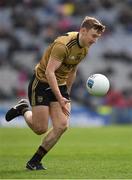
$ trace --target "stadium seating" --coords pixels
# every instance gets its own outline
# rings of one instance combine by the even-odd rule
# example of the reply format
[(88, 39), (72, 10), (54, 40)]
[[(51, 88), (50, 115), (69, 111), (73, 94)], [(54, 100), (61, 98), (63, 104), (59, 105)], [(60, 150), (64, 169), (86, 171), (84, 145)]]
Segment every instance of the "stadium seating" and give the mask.
[[(35, 1), (27, 1), (23, 0), (15, 1), (6, 1), (2, 0), (0, 3), (0, 78), (1, 90), (6, 94), (13, 98), (15, 97), (12, 90), (17, 89), (24, 88), (26, 93), (28, 81), (35, 65), (38, 61), (47, 45), (58, 35), (65, 32), (78, 29), (80, 22), (85, 15), (95, 16), (101, 20), (106, 26), (106, 31), (101, 39), (90, 50), (89, 54), (80, 67), (80, 69), (84, 82), (91, 73), (103, 73), (108, 76), (113, 86), (116, 90), (123, 91), (126, 89), (132, 90), (131, 76), (132, 72), (132, 54), (131, 50), (132, 34), (132, 12), (131, 14), (132, 1), (128, 0), (124, 1), (120, 0), (116, 1), (110, 0), (106, 1), (102, 0), (91, 0), (87, 1), (83, 0), (76, 0), (72, 1), (64, 0), (47, 1), (43, 0)], [(21, 82), (20, 75), (20, 70), (27, 70), (27, 76), (22, 86), (20, 86)]]

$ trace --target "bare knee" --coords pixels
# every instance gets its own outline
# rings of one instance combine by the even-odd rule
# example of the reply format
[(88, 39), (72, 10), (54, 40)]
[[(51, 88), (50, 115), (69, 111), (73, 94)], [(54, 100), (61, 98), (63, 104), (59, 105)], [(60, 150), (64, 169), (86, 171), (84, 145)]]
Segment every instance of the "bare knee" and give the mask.
[(68, 129), (68, 125), (67, 122), (62, 122), (62, 123), (58, 125), (55, 129), (56, 133), (62, 134)]
[(37, 135), (41, 135), (47, 132), (48, 128), (36, 127), (35, 129), (34, 127), (34, 131)]
[(41, 135), (45, 133), (45, 131), (46, 133), (48, 129), (48, 125), (40, 124), (42, 123), (38, 124), (39, 123), (34, 123), (33, 126), (33, 130), (37, 135)]

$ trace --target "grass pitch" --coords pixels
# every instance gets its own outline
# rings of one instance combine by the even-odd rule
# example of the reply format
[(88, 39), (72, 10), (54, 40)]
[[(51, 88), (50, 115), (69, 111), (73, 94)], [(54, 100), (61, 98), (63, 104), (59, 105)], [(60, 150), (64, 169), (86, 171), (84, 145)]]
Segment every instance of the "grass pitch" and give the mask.
[(0, 128), (0, 179), (132, 179), (132, 126), (110, 126), (112, 127), (90, 128), (72, 128), (67, 131), (63, 136), (59, 142), (47, 155), (43, 160), (43, 163), (47, 166), (48, 170), (44, 171), (29, 171), (25, 169), (25, 165), (31, 156), (36, 150), (40, 143), (43, 136), (38, 136), (34, 134), (27, 128)]

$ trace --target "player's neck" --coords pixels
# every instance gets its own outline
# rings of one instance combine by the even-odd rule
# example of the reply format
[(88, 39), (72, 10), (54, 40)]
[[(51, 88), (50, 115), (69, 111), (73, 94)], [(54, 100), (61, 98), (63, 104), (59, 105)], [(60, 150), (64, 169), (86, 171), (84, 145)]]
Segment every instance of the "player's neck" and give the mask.
[(84, 45), (80, 39), (79, 42), (79, 43), (81, 47), (84, 47)]
[(77, 35), (77, 42), (79, 47), (82, 48), (84, 47), (82, 42), (81, 39), (81, 34), (79, 32)]
[(84, 42), (81, 34), (79, 34), (78, 39), (79, 46), (83, 48), (86, 47), (85, 43)]

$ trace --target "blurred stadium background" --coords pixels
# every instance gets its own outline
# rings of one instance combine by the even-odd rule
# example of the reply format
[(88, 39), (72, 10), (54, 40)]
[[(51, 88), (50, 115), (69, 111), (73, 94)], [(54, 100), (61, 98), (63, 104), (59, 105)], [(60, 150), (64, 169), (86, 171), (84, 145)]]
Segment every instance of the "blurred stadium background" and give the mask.
[[(93, 45), (87, 57), (80, 66), (77, 78), (72, 91), (72, 97), (73, 103), (71, 119), (71, 126), (98, 126), (121, 123), (122, 124), (132, 123), (132, 9), (132, 0), (84, 0), (0, 0), (0, 126), (25, 126), (23, 119), (19, 121), (14, 121), (9, 124), (5, 122), (4, 117), (5, 113), (9, 107), (16, 103), (18, 99), (27, 97), (27, 88), (29, 79), (32, 75), (35, 64), (38, 62), (43, 52), (47, 46), (55, 37), (68, 31), (78, 31), (81, 20), (87, 15), (96, 17), (106, 25), (106, 31), (97, 44)], [(89, 96), (86, 90), (85, 85), (86, 80), (92, 73), (101, 73), (105, 75), (109, 78), (111, 84), (111, 88), (107, 96), (100, 98)]]

